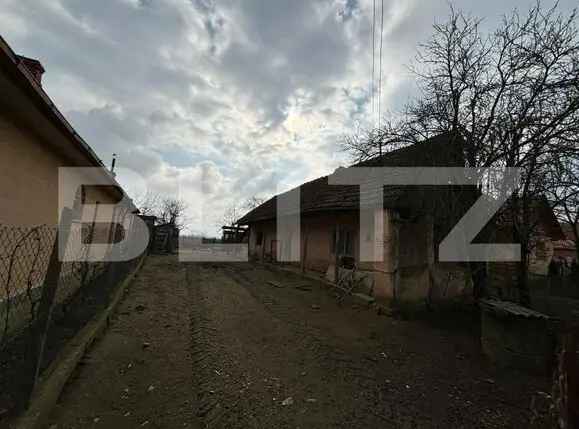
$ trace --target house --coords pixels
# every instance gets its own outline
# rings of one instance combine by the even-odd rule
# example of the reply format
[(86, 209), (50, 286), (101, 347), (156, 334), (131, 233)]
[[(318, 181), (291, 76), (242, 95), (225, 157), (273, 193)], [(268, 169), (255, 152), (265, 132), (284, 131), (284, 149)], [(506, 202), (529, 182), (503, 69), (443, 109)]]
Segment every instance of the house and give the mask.
[[(572, 225), (568, 223), (561, 223), (561, 228), (564, 235), (564, 239), (553, 242), (554, 250), (554, 258), (561, 260), (566, 260), (570, 266), (573, 261), (577, 261), (576, 243), (576, 239), (573, 230)], [(579, 224), (574, 226), (579, 233)]]
[[(366, 292), (381, 302), (396, 299), (409, 302), (423, 302), (427, 299), (434, 301), (470, 296), (472, 287), (468, 264), (437, 262), (435, 244), (445, 235), (453, 221), (447, 216), (449, 209), (434, 210), (438, 203), (448, 204), (442, 194), (461, 194), (458, 213), (463, 213), (469, 205), (465, 202), (476, 200), (476, 189), (472, 187), (437, 188), (423, 187), (384, 186), (383, 231), (376, 241), (383, 249), (382, 262), (360, 262), (360, 186), (338, 186), (328, 184), (328, 175), (300, 185), (301, 220), (300, 235), (301, 248), (299, 265), (305, 270), (322, 273), (333, 282), (345, 267), (353, 260)], [(399, 149), (355, 165), (365, 167), (464, 166), (458, 139), (445, 133), (421, 143)], [(264, 261), (277, 261), (279, 250), (293, 243), (280, 243), (276, 235), (276, 196), (243, 216), (237, 223), (249, 226), (249, 253), (251, 258)], [(369, 241), (371, 237), (361, 237)]]
[[(394, 300), (411, 304), (432, 304), (458, 300), (470, 300), (473, 294), (472, 265), (458, 262), (441, 262), (438, 257), (438, 245), (464, 214), (481, 195), (475, 186), (407, 186), (389, 185), (383, 187), (383, 230), (375, 241), (382, 249), (383, 259), (377, 262), (360, 261), (360, 186), (329, 185), (328, 175), (300, 185), (300, 261), (292, 264), (301, 266), (302, 270), (321, 273), (331, 282), (341, 277), (344, 270), (355, 267), (361, 290), (383, 303)], [(426, 141), (402, 148), (354, 165), (354, 167), (443, 167), (464, 167), (460, 138), (449, 134), (442, 134)], [(278, 261), (280, 252), (295, 245), (297, 234), (286, 235), (284, 243), (276, 233), (277, 196), (247, 213), (238, 223), (249, 227), (249, 253), (251, 258), (263, 261)], [(540, 254), (531, 259), (544, 270), (548, 264)], [(474, 241), (484, 242), (484, 231)], [(548, 226), (555, 217), (546, 216)], [(370, 236), (361, 238), (370, 242)]]
[[(14, 226), (57, 225), (59, 217), (58, 167), (96, 167), (100, 169), (100, 178), (111, 186), (88, 186), (79, 191), (78, 198), (85, 203), (113, 204), (121, 200), (124, 193), (112, 175), (90, 147), (77, 133), (54, 104), (42, 87), (42, 78), (45, 71), (41, 63), (37, 60), (17, 55), (0, 36), (0, 91), (2, 98), (0, 105), (0, 205), (0, 224)], [(109, 224), (99, 233), (107, 237)], [(137, 209), (130, 203), (126, 209), (131, 212)]]
[[(531, 221), (533, 225), (533, 232), (530, 244), (530, 251), (528, 257), (528, 272), (530, 293), (534, 294), (539, 289), (544, 289), (549, 271), (549, 266), (555, 255), (556, 243), (564, 237), (559, 223), (553, 211), (546, 198), (537, 198), (531, 202)], [(515, 262), (492, 262), (487, 264), (488, 281), (490, 293), (504, 299), (515, 301), (519, 301), (519, 293), (517, 286), (519, 275), (519, 264)], [(499, 243), (514, 242), (511, 216), (500, 216), (508, 211), (502, 209), (497, 216), (502, 219), (494, 219), (494, 228), (493, 241)]]
[[(79, 240), (69, 240), (60, 278), (78, 278), (78, 266), (71, 259), (88, 259), (87, 243), (108, 244), (120, 241), (122, 234), (119, 224), (134, 223), (129, 215), (137, 210), (115, 179), (114, 174), (108, 170), (90, 147), (77, 133), (57, 108), (43, 89), (42, 80), (45, 70), (38, 60), (17, 55), (0, 36), (0, 167), (0, 278), (13, 281), (0, 294), (0, 317), (5, 321), (16, 318), (10, 329), (26, 323), (27, 309), (34, 303), (19, 304), (18, 311), (5, 304), (24, 301), (25, 291), (39, 293), (47, 268), (60, 218), (59, 205), (59, 167), (93, 167), (91, 177), (81, 176), (82, 182), (100, 184), (77, 187), (68, 208), (74, 209), (70, 237)], [(100, 205), (120, 203), (120, 207), (116, 207), (106, 222), (96, 216)], [(95, 209), (87, 214), (94, 222), (80, 222), (80, 204), (92, 204)], [(71, 294), (80, 286), (71, 284), (67, 288), (60, 288), (56, 299), (60, 302), (65, 301), (64, 293)], [(104, 267), (99, 254), (93, 254), (94, 272)]]

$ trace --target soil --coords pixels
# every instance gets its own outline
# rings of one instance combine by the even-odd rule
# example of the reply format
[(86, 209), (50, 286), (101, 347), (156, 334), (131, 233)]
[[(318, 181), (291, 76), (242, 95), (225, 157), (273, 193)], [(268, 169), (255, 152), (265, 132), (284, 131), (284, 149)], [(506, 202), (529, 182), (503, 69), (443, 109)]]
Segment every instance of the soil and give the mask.
[(288, 272), (248, 263), (179, 263), (175, 256), (150, 257), (127, 294), (107, 333), (88, 355), (74, 380), (69, 384), (49, 423), (56, 428), (206, 427), (241, 428), (411, 428), (415, 427), (490, 428), (528, 427), (530, 397), (548, 388), (549, 378), (496, 369), (486, 363), (480, 351), (477, 318), (471, 313), (440, 316), (424, 321), (404, 321), (377, 314), (363, 305), (346, 299), (341, 306), (326, 284)]
[(192, 365), (190, 355), (190, 335), (188, 293), (185, 278), (185, 267), (177, 262), (176, 257), (148, 257), (140, 271), (130, 286), (106, 333), (93, 347), (85, 357), (72, 380), (68, 384), (47, 425), (52, 428), (187, 428), (196, 427)]
[[(43, 357), (40, 367), (41, 374), (52, 364), (67, 343), (72, 340), (85, 325), (105, 309), (109, 304), (112, 296), (117, 287), (130, 271), (136, 267), (138, 260), (118, 264), (112, 282), (106, 271), (93, 273), (85, 285), (76, 290), (65, 303), (55, 305), (52, 314), (52, 319), (47, 334)], [(26, 408), (33, 383), (38, 359), (36, 344), (44, 328), (37, 324), (33, 324), (22, 331), (19, 336), (10, 341), (4, 348), (0, 349), (0, 428), (5, 421), (21, 412)], [(63, 278), (59, 284), (58, 288), (69, 288), (75, 281), (74, 277)], [(37, 290), (38, 300), (41, 290)], [(31, 318), (30, 313), (25, 316)]]

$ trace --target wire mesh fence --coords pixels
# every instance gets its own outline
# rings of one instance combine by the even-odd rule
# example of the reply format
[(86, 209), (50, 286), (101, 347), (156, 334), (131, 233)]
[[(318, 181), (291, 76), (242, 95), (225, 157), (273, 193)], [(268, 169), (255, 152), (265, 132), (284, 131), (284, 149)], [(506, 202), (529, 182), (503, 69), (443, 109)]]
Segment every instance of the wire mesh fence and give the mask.
[[(68, 341), (93, 318), (107, 306), (115, 289), (136, 267), (144, 255), (124, 262), (106, 262), (87, 257), (91, 243), (102, 242), (102, 235), (108, 235), (111, 244), (123, 237), (122, 229), (107, 224), (108, 231), (99, 233), (97, 224), (81, 225), (70, 221), (67, 226), (67, 242), (63, 258), (58, 257), (57, 241), (62, 228), (46, 225), (31, 227), (20, 227), (0, 225), (0, 421), (26, 407), (38, 377), (46, 372)], [(123, 234), (132, 234), (131, 230)]]
[(33, 228), (15, 227), (10, 227), (2, 225), (0, 229), (0, 283), (1, 287), (0, 298), (0, 347), (4, 347), (9, 343), (10, 339), (16, 336), (34, 320), (36, 307), (40, 298), (41, 287), (56, 234), (56, 227), (38, 226)]

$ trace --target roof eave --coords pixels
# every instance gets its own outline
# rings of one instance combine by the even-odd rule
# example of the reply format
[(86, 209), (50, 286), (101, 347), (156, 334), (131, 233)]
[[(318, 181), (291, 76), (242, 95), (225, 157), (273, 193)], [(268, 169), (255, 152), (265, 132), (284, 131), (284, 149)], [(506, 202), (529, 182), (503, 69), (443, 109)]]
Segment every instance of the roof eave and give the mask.
[[(1, 35), (0, 37), (0, 60), (9, 65), (13, 72), (12, 74), (20, 88), (25, 92), (39, 109), (42, 112), (48, 117), (52, 124), (69, 138), (86, 157), (88, 161), (96, 167), (102, 168), (103, 172), (111, 182), (111, 184), (117, 188), (123, 196), (128, 196), (122, 187), (117, 181), (113, 174), (107, 169), (102, 161), (93, 150), (75, 130), (65, 117), (62, 114), (48, 95), (36, 81), (29, 71), (19, 59), (19, 55), (15, 53)], [(136, 208), (132, 200), (129, 198), (131, 205)]]

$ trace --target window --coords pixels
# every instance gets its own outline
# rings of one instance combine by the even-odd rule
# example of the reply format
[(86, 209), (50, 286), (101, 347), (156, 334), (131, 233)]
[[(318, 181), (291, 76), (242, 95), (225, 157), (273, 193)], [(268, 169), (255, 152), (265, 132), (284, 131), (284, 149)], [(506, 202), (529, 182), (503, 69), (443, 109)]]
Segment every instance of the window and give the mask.
[(352, 229), (349, 228), (349, 227), (337, 226), (332, 230), (331, 248), (331, 252), (338, 255), (343, 256), (354, 256), (354, 239), (355, 235)]
[(256, 236), (256, 244), (257, 246), (261, 246), (263, 242), (263, 232), (259, 231)]

